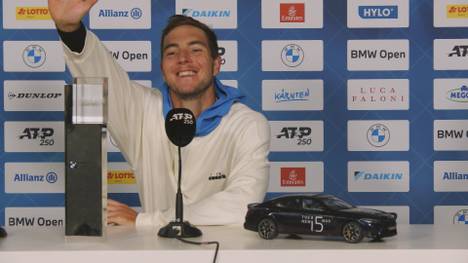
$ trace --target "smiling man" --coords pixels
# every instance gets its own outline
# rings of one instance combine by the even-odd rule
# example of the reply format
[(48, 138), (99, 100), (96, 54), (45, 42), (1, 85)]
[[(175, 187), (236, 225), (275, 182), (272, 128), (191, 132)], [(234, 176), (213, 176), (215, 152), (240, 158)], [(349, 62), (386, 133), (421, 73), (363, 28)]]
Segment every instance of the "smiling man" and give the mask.
[(175, 195), (177, 186), (177, 147), (171, 144), (165, 133), (164, 123), (166, 114), (174, 107), (189, 108), (197, 118), (196, 136), (190, 144), (182, 149), (182, 157), (184, 161), (182, 187), (184, 195), (184, 217), (192, 223), (198, 225), (242, 224), (249, 203), (262, 201), (268, 184), (268, 165), (269, 129), (267, 121), (263, 116), (239, 102), (241, 96), (238, 90), (221, 84), (216, 77), (221, 68), (216, 36), (210, 28), (194, 19), (178, 15), (171, 17), (161, 36), (161, 69), (165, 82), (160, 90), (142, 86), (130, 80), (127, 73), (120, 67), (97, 37), (83, 26), (81, 21), (97, 0), (49, 0), (49, 9), (64, 45), (64, 51), (67, 65), (73, 76), (99, 76), (108, 78), (109, 121), (107, 127), (136, 175), (142, 209), (142, 213), (137, 213), (126, 205), (112, 200), (108, 202), (108, 222), (114, 224), (161, 227), (174, 218)]

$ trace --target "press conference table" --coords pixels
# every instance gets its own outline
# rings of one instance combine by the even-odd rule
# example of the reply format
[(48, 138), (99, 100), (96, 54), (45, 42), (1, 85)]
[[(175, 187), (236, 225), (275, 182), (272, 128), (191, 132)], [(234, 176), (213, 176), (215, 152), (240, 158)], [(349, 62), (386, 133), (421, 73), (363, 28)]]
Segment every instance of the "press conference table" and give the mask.
[[(258, 237), (257, 233), (245, 230), (239, 226), (223, 226), (201, 227), (204, 236), (192, 240), (205, 241), (217, 240), (221, 245), (217, 262), (222, 263), (276, 262), (280, 263), (325, 262), (359, 262), (396, 263), (417, 261), (427, 263), (468, 263), (468, 227), (464, 225), (437, 226), (433, 225), (399, 225), (397, 236), (385, 239), (381, 242), (370, 242), (366, 240), (357, 244), (349, 244), (335, 238), (307, 237), (300, 240), (287, 238), (283, 235), (274, 240), (264, 240)], [(108, 227), (106, 239), (97, 240), (65, 240), (63, 229), (50, 229), (38, 231), (26, 230), (10, 230), (8, 238), (0, 240), (0, 263), (40, 263), (44, 262), (51, 263), (82, 263), (101, 262), (124, 263), (187, 262), (211, 262), (214, 254), (214, 246), (199, 246), (186, 244), (174, 239), (159, 238), (149, 229), (139, 229), (115, 226)]]

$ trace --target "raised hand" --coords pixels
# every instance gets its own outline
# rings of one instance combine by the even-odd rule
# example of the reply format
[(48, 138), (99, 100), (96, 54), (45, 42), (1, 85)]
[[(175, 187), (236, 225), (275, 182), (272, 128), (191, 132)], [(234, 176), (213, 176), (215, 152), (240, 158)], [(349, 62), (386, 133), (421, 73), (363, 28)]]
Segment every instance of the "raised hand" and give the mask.
[(62, 31), (66, 32), (70, 32), (75, 30), (79, 28), (80, 22), (84, 16), (88, 13), (91, 8), (98, 0), (48, 0), (48, 6), (51, 16), (55, 23), (57, 28)]

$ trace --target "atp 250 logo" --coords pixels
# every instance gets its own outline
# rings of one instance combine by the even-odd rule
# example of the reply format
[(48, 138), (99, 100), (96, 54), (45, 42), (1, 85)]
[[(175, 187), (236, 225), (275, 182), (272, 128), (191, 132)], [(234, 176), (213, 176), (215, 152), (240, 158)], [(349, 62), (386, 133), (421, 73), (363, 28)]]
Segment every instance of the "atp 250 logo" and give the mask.
[(309, 145), (312, 143), (312, 139), (310, 137), (312, 130), (310, 127), (286, 127), (282, 128), (280, 133), (276, 136), (279, 139), (283, 138), (287, 139), (291, 139), (296, 141), (297, 145)]
[(38, 141), (40, 146), (49, 146), (54, 145), (55, 142), (53, 138), (54, 133), (54, 129), (52, 128), (43, 128), (33, 127), (29, 127), (24, 129), (22, 133), (19, 137), (20, 140), (36, 140)]
[(270, 132), (272, 136), (270, 148), (271, 151), (323, 151), (323, 121), (270, 121)]

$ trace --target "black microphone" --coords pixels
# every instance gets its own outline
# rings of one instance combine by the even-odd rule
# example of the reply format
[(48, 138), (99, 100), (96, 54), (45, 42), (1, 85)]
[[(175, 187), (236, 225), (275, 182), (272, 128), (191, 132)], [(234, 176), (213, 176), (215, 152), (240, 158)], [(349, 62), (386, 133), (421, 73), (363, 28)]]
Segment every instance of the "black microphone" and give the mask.
[(162, 237), (176, 238), (179, 237), (197, 237), (202, 235), (201, 231), (187, 221), (183, 221), (183, 198), (181, 190), (181, 177), (182, 171), (181, 148), (189, 144), (194, 137), (196, 129), (196, 120), (194, 114), (189, 110), (185, 108), (173, 108), (166, 116), (165, 125), (166, 133), (169, 139), (174, 145), (178, 146), (179, 165), (178, 182), (178, 186), (176, 196), (175, 221), (172, 221), (167, 225), (159, 230), (158, 235)]

